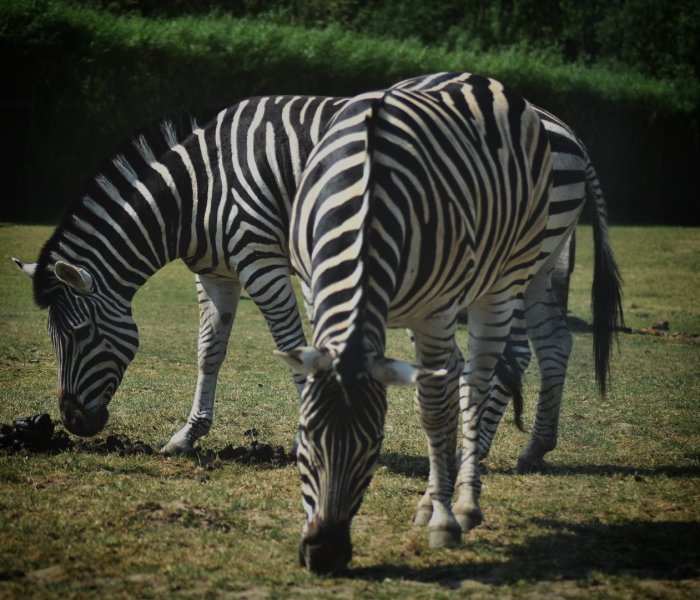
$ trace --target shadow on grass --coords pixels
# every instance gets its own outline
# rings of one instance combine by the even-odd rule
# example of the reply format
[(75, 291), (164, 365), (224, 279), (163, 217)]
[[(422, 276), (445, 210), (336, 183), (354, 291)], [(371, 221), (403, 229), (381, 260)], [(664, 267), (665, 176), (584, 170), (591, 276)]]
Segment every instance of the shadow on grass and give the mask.
[[(674, 478), (693, 477), (700, 477), (700, 466), (688, 465), (689, 466), (666, 465), (651, 467), (640, 467), (609, 464), (593, 465), (554, 465), (547, 463), (543, 474), (561, 476), (572, 475), (627, 476), (650, 477), (662, 476)], [(381, 453), (379, 463), (393, 473), (409, 477), (418, 477), (427, 479), (429, 472), (428, 458), (424, 456), (408, 455), (393, 453)], [(482, 474), (515, 474), (514, 468), (495, 468), (486, 463), (481, 466)]]
[(352, 578), (380, 581), (390, 578), (435, 583), (448, 588), (456, 588), (469, 581), (491, 585), (509, 585), (521, 580), (530, 582), (562, 580), (581, 580), (594, 573), (611, 576), (620, 575), (667, 581), (694, 578), (700, 574), (700, 548), (696, 542), (700, 537), (700, 522), (648, 522), (630, 521), (612, 525), (595, 523), (583, 525), (548, 519), (532, 519), (533, 525), (550, 530), (545, 534), (531, 537), (523, 543), (504, 548), (509, 557), (502, 561), (441, 565), (413, 569), (398, 565), (386, 564), (351, 570), (345, 576)]

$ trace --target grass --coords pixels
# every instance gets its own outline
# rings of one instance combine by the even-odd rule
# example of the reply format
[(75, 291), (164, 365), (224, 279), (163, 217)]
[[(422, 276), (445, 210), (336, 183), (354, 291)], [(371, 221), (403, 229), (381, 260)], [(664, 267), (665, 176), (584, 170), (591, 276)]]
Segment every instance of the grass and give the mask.
[[(560, 446), (550, 455), (548, 475), (515, 476), (510, 470), (527, 437), (504, 421), (485, 469), (483, 498), (486, 520), (456, 549), (430, 550), (424, 532), (410, 525), (415, 504), (424, 489), (427, 465), (423, 435), (414, 416), (411, 389), (391, 389), (386, 438), (379, 468), (352, 527), (355, 555), (349, 571), (337, 579), (312, 576), (295, 564), (302, 517), (296, 468), (265, 469), (227, 463), (207, 470), (195, 458), (125, 457), (74, 452), (57, 455), (0, 455), (0, 596), (11, 598), (173, 597), (192, 598), (364, 597), (371, 598), (515, 597), (694, 598), (700, 593), (700, 475), (698, 401), (700, 394), (700, 343), (692, 336), (621, 334), (613, 365), (613, 389), (605, 399), (595, 393), (590, 334), (576, 333), (562, 415)], [(159, 448), (185, 421), (195, 384), (197, 313), (193, 279), (177, 262), (159, 273), (137, 294), (134, 311), (141, 334), (141, 348), (112, 404), (106, 432), (125, 433)], [(45, 314), (32, 305), (29, 282), (8, 260), (12, 254), (31, 261), (50, 232), (50, 227), (0, 226), (0, 286), (5, 301), (0, 305), (0, 422), (43, 411), (58, 419), (53, 351), (45, 330)], [(295, 393), (285, 367), (272, 357), (273, 343), (256, 308), (246, 298), (241, 302), (227, 362), (221, 373), (214, 430), (200, 444), (205, 449), (246, 443), (245, 430), (257, 428), (261, 440), (290, 447), (297, 414)], [(700, 230), (668, 228), (612, 228), (612, 240), (624, 279), (627, 323), (636, 331), (667, 318), (672, 331), (700, 334), (698, 267)], [(581, 226), (570, 302), (573, 315), (589, 320), (591, 231)], [(538, 375), (532, 364), (525, 379), (526, 423), (532, 420)], [(411, 357), (403, 331), (390, 331), (389, 346), (394, 357)]]

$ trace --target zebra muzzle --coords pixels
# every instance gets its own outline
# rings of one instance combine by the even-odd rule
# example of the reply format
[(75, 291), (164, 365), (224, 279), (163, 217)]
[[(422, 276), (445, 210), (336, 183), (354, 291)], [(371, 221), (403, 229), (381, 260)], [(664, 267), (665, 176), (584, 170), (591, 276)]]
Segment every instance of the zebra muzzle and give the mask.
[(87, 437), (95, 435), (103, 429), (108, 419), (109, 415), (107, 408), (103, 405), (94, 411), (85, 410), (78, 401), (77, 397), (73, 394), (61, 394), (59, 397), (59, 405), (61, 412), (61, 419), (67, 430), (76, 435)]
[(352, 559), (352, 545), (350, 535), (350, 523), (346, 521), (338, 524), (330, 525), (319, 525), (317, 521), (312, 521), (299, 547), (299, 557), (300, 565), (316, 573), (323, 574), (335, 574), (343, 570)]

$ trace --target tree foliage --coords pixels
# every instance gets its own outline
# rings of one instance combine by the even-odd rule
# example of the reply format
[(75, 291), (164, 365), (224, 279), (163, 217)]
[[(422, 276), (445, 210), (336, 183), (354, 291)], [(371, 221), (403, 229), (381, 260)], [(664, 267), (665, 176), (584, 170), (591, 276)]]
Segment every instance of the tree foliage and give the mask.
[(147, 16), (175, 16), (216, 12), (237, 17), (250, 17), (306, 27), (339, 26), (346, 30), (386, 39), (414, 39), (424, 44), (455, 50), (491, 50), (522, 46), (550, 52), (567, 61), (581, 60), (587, 63), (618, 63), (655, 77), (700, 76), (700, 4), (695, 0), (679, 0), (675, 2), (660, 2), (656, 0), (493, 0), (442, 0), (438, 2), (414, 0), (79, 0), (84, 4), (119, 13), (135, 13)]
[[(657, 222), (688, 222), (685, 207), (698, 201), (700, 189), (694, 173), (700, 160), (699, 133), (700, 86), (695, 75), (671, 77), (660, 70), (654, 78), (617, 62), (602, 64), (563, 60), (555, 51), (524, 42), (482, 50), (476, 42), (450, 45), (422, 38), (418, 28), (403, 41), (388, 35), (373, 37), (352, 32), (372, 3), (346, 0), (276, 3), (254, 0), (230, 4), (243, 15), (266, 15), (258, 18), (227, 14), (225, 1), (211, 2), (204, 17), (182, 0), (167, 5), (185, 16), (172, 17), (156, 2), (85, 0), (5, 0), (0, 6), (0, 54), (8, 67), (0, 94), (4, 143), (5, 199), (1, 218), (55, 219), (83, 181), (119, 141), (145, 123), (182, 110), (224, 106), (250, 95), (290, 93), (348, 95), (387, 86), (403, 78), (436, 71), (471, 71), (496, 77), (516, 87), (530, 100), (560, 116), (580, 133), (599, 171), (614, 221)], [(454, 2), (422, 5), (421, 22), (432, 22), (436, 30), (457, 26), (458, 18), (446, 11)], [(533, 19), (523, 2), (495, 2), (493, 6), (519, 7), (519, 20), (510, 25), (515, 32)], [(386, 21), (383, 29), (407, 32), (414, 13), (395, 13), (393, 30)], [(479, 18), (496, 32), (491, 4)], [(312, 13), (322, 27), (304, 27), (294, 23), (309, 23)], [(380, 28), (383, 12), (378, 8), (374, 27)], [(541, 12), (549, 5), (542, 0)]]

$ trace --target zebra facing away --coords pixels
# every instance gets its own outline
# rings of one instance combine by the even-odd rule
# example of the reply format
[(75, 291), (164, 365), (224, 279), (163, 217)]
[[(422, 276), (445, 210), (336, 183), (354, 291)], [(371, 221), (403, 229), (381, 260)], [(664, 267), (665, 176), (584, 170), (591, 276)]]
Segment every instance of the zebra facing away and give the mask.
[[(291, 199), (307, 157), (325, 124), (347, 100), (342, 98), (270, 97), (250, 99), (228, 108), (186, 140), (193, 127), (181, 122), (162, 133), (146, 131), (108, 162), (81, 195), (43, 249), (33, 287), (38, 304), (49, 309), (49, 326), (58, 357), (61, 416), (69, 430), (86, 436), (96, 433), (106, 424), (108, 404), (138, 346), (138, 333), (131, 317), (131, 297), (154, 270), (178, 255), (195, 271), (200, 310), (199, 369), (194, 401), (187, 423), (163, 448), (165, 453), (186, 452), (211, 427), (217, 376), (226, 351), (242, 283), (267, 319), (279, 350), (290, 349), (305, 342), (287, 271), (286, 240)], [(573, 157), (579, 155), (573, 134), (550, 138), (553, 147), (560, 137), (562, 149), (554, 152), (555, 196), (558, 168), (562, 176), (561, 193), (571, 195), (571, 187), (564, 180)], [(479, 439), (482, 447), (487, 449), (497, 420), (492, 418)], [(443, 84), (433, 76), (412, 80), (411, 85)], [(31, 277), (38, 266), (15, 261)], [(501, 415), (507, 402), (499, 398), (492, 414)], [(296, 377), (297, 390), (304, 378)]]
[[(511, 90), (490, 79), (469, 75), (440, 74), (431, 90), (397, 89), (355, 97), (342, 108), (310, 156), (293, 206), (289, 240), (292, 265), (301, 278), (307, 310), (313, 325), (313, 344), (279, 356), (307, 379), (302, 392), (297, 455), (306, 520), (300, 547), (300, 562), (316, 572), (338, 572), (351, 558), (350, 524), (370, 481), (383, 438), (387, 384), (417, 384), (416, 409), (429, 441), (429, 506), (420, 503), (417, 522), (427, 522), (430, 545), (441, 546), (458, 542), (462, 533), (482, 521), (478, 456), (479, 423), (489, 398), (500, 385), (513, 393), (514, 379), (527, 344), (524, 308), (527, 282), (540, 271), (546, 273), (576, 223), (579, 210), (562, 210), (571, 221), (548, 230), (554, 205), (549, 196), (552, 180), (550, 149), (539, 117), (531, 106)], [(388, 325), (407, 327), (413, 332), (418, 366), (384, 357), (385, 332)], [(466, 365), (455, 343), (456, 313), (469, 306), (469, 341)], [(611, 330), (607, 328), (597, 336), (597, 376), (604, 387), (608, 364)], [(460, 404), (463, 418), (463, 453), (456, 473), (454, 460)], [(614, 298), (596, 297), (597, 311), (613, 318), (618, 306)], [(617, 282), (612, 264), (602, 262), (608, 281)]]

